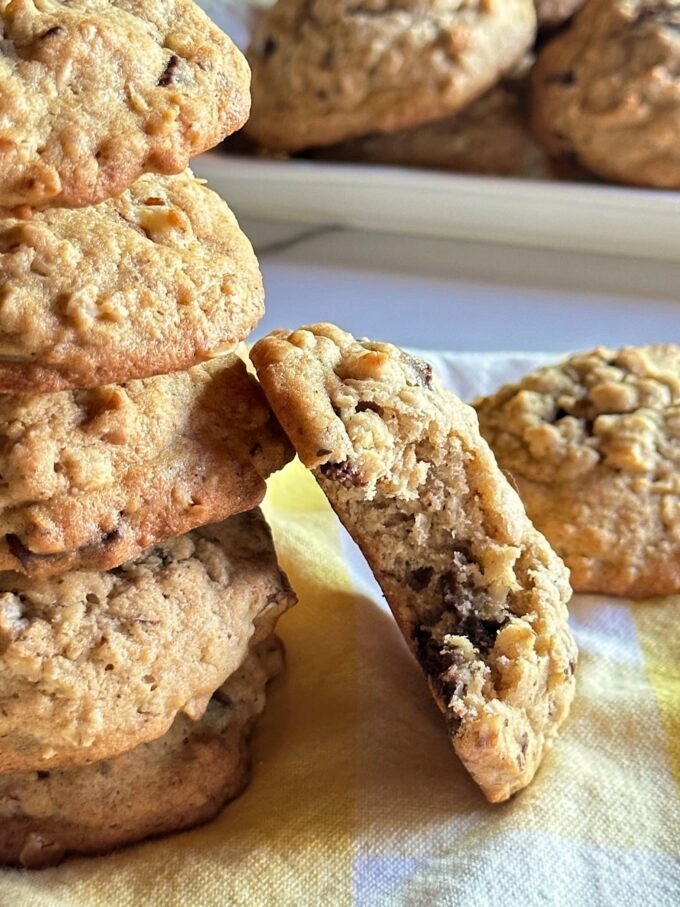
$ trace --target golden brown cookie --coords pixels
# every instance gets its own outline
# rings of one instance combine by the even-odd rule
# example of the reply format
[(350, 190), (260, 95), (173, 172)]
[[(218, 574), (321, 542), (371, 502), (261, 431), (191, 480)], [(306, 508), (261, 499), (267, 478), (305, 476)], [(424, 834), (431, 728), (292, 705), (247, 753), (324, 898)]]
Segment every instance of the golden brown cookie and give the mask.
[(639, 597), (680, 592), (680, 347), (668, 344), (626, 348), (616, 351), (604, 347), (571, 357), (556, 365), (542, 368), (476, 402), (481, 430), (496, 455), (500, 466), (511, 474), (531, 519), (566, 561), (575, 590)]
[(241, 663), (251, 640), (267, 634), (272, 620), (296, 601), (278, 564), (268, 528), (259, 511), (251, 511), (155, 545), (135, 559), (107, 572), (75, 571), (45, 580), (30, 580), (13, 573), (0, 574), (0, 772), (31, 772), (107, 759), (165, 734), (178, 713), (198, 720), (213, 693)]
[(247, 744), (254, 722), (264, 709), (266, 684), (283, 666), (283, 649), (276, 637), (270, 636), (257, 646), (213, 696), (203, 716), (197, 722), (181, 714), (164, 736), (107, 761), (43, 771), (0, 775), (0, 863), (36, 869), (55, 864), (69, 853), (97, 854), (150, 837), (186, 829), (211, 819), (227, 801), (238, 795), (248, 783), (250, 764)]
[(255, 344), (251, 355), (268, 398), (304, 464), (310, 467), (341, 519), (366, 556), (406, 640), (423, 669), (433, 695), (446, 720), (455, 752), (491, 802), (503, 801), (530, 782), (568, 713), (574, 691), (575, 644), (568, 628), (566, 603), (571, 593), (565, 566), (528, 520), (520, 500), (503, 475), (479, 432), (474, 411), (441, 387), (428, 364), (388, 344), (357, 340), (333, 325), (320, 324), (289, 333), (277, 331)]
[(0, 395), (0, 570), (14, 570), (37, 578), (77, 568), (107, 570), (129, 559), (156, 542), (258, 505), (265, 494), (265, 479), (291, 459), (292, 452), (255, 379), (248, 375), (242, 361), (233, 355), (182, 372), (93, 389), (34, 395)]
[(456, 115), (390, 134), (373, 134), (315, 151), (312, 156), (332, 160), (391, 164), (442, 169), (477, 174), (546, 178), (550, 176), (548, 157), (531, 135), (524, 107), (521, 83), (504, 82), (496, 86)]
[(249, 111), (249, 72), (245, 60), (226, 35), (222, 34), (192, 0), (99, 0), (41, 3), (18, 0), (0, 3), (0, 207), (85, 206), (117, 196), (145, 172), (178, 173), (186, 167), (190, 157), (213, 146), (244, 123)]
[(89, 387), (185, 369), (244, 339), (262, 315), (264, 293), (254, 251), (225, 202), (188, 171), (175, 177), (143, 176), (119, 198), (87, 209), (48, 209), (29, 219), (0, 218), (0, 392), (44, 392), (76, 387)]
[(272, 150), (293, 151), (308, 147), (329, 145), (371, 132), (392, 132), (456, 113), (495, 84), (504, 73), (512, 69), (534, 42), (536, 22), (533, 0), (456, 0), (434, 4), (426, 0), (338, 0), (280, 0), (256, 22), (247, 56), (252, 68), (252, 113), (245, 130), (254, 139)]
[(603, 178), (635, 185), (674, 188), (680, 187), (680, 0), (589, 0), (566, 30), (545, 45), (533, 70), (534, 103), (533, 118), (536, 134), (551, 155), (574, 160)]

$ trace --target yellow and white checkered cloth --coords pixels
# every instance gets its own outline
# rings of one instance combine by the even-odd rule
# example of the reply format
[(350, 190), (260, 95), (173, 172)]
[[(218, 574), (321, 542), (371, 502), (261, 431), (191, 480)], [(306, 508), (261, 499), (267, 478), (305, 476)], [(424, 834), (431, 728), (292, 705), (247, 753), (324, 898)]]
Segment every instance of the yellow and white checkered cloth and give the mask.
[[(305, 905), (414, 905), (594, 907), (598, 905), (676, 907), (680, 902), (680, 682), (679, 657), (680, 597), (636, 602), (578, 595), (570, 610), (581, 653), (577, 696), (571, 717), (531, 787), (503, 806), (489, 806), (456, 760), (436, 708), (368, 572), (309, 475), (296, 462), (271, 482), (266, 506), (283, 563), (301, 600), (279, 627), (288, 649), (288, 671), (272, 688), (266, 713), (256, 733), (253, 784), (209, 826), (102, 858), (70, 860), (59, 868), (36, 872), (0, 871), (0, 907), (188, 907)], [(438, 356), (435, 363), (454, 389), (468, 399), (535, 365), (536, 357)]]

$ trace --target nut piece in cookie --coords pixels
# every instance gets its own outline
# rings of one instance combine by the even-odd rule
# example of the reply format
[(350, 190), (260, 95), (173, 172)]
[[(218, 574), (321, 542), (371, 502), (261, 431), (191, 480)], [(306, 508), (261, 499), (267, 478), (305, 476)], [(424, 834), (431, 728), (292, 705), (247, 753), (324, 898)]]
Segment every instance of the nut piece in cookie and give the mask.
[(198, 721), (214, 692), (242, 662), (249, 646), (268, 635), (277, 617), (297, 601), (279, 566), (268, 526), (257, 509), (159, 543), (136, 558), (108, 572), (76, 570), (45, 580), (29, 580), (13, 572), (0, 574), (0, 773), (42, 771), (107, 759), (164, 735), (180, 713)]
[(482, 433), (492, 447), (500, 466), (511, 474), (529, 515), (570, 567), (573, 587), (579, 591), (639, 597), (680, 592), (680, 347), (668, 343), (617, 350), (601, 348), (571, 357), (553, 366), (545, 366), (476, 403)]
[(319, 324), (291, 332), (275, 332), (257, 343), (251, 351), (263, 388), (303, 462), (311, 468), (335, 510), (361, 548), (379, 582), (403, 634), (426, 675), (432, 693), (445, 718), (456, 753), (491, 802), (501, 802), (528, 785), (569, 710), (574, 691), (575, 645), (567, 625), (568, 573), (545, 539), (535, 530), (479, 433), (475, 412), (442, 387), (428, 364), (388, 344), (357, 340), (333, 325)]
[(36, 869), (56, 864), (67, 854), (98, 854), (154, 836), (186, 829), (213, 818), (226, 802), (240, 794), (248, 782), (250, 767), (248, 740), (254, 723), (265, 707), (265, 685), (283, 667), (283, 647), (276, 637), (271, 635), (250, 650), (244, 662), (214, 694), (203, 716), (196, 722), (185, 716), (177, 717), (166, 735), (114, 758), (88, 765), (0, 775), (0, 863)]
[(548, 42), (541, 51), (533, 71), (533, 125), (538, 138), (552, 156), (580, 164), (601, 177), (631, 185), (680, 189), (680, 0), (589, 0), (567, 29)]
[(265, 493), (265, 479), (292, 458), (292, 451), (259, 386), (240, 359), (231, 355), (177, 373), (96, 388), (47, 394), (0, 395), (0, 525), (0, 570), (14, 570), (36, 579), (72, 569), (108, 570), (135, 556), (154, 543), (259, 505)]
[(118, 198), (86, 209), (47, 209), (26, 220), (14, 217), (0, 218), (0, 393), (39, 392), (98, 386), (185, 369), (245, 340), (264, 312), (264, 290), (254, 250), (225, 202), (188, 171), (172, 177), (144, 176)]
[(433, 3), (428, 0), (340, 0), (330, 3), (323, 0), (280, 0), (270, 9), (264, 11), (255, 26), (247, 54), (252, 70), (252, 114), (245, 128), (249, 136), (273, 151), (294, 151), (308, 147), (329, 145), (372, 132), (391, 132), (455, 114), (486, 91), (518, 63), (535, 40), (536, 16), (533, 0), (461, 0)]
[(98, 0), (52, 3), (10, 2), (0, 2), (0, 208), (92, 205), (117, 196), (145, 172), (176, 174), (186, 167), (191, 157), (213, 146), (244, 123), (249, 113), (249, 71), (245, 60), (227, 36), (218, 29), (192, 0)]

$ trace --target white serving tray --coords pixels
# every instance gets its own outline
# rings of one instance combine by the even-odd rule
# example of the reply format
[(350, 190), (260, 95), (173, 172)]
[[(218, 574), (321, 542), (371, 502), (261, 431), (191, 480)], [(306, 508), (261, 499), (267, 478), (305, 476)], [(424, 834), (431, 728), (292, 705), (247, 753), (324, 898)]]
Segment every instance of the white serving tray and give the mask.
[(680, 261), (680, 193), (588, 184), (481, 177), (395, 167), (289, 160), (261, 160), (212, 152), (194, 160), (194, 170), (230, 202), (238, 216), (331, 225), (543, 248), (572, 250)]

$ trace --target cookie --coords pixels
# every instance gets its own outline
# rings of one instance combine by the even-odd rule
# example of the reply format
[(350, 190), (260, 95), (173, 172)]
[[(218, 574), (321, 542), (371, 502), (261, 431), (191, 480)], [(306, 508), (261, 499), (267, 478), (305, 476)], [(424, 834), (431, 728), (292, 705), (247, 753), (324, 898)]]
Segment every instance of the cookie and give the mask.
[(279, 0), (273, 8), (265, 10), (255, 25), (247, 54), (252, 70), (252, 113), (245, 129), (250, 136), (271, 150), (288, 151), (334, 144), (356, 136), (408, 128), (455, 113), (480, 96), (519, 61), (534, 41), (536, 22), (533, 0), (458, 0), (434, 4), (420, 0), (341, 0), (332, 4), (321, 0)]
[(117, 196), (145, 172), (178, 173), (186, 167), (190, 157), (210, 148), (245, 122), (249, 109), (249, 73), (246, 61), (227, 36), (221, 33), (192, 0), (91, 0), (84, 2), (43, 4), (6, 2), (0, 5), (0, 207), (86, 206)]
[(476, 403), (481, 427), (501, 466), (511, 474), (529, 515), (569, 566), (574, 590), (637, 597), (680, 592), (680, 347), (668, 344), (625, 348), (615, 351), (604, 347), (573, 356), (556, 365), (541, 368)]
[(0, 573), (0, 772), (36, 771), (110, 758), (165, 734), (179, 712), (198, 720), (213, 693), (242, 661), (251, 637), (296, 600), (279, 568), (268, 528), (259, 512), (251, 511), (155, 545), (134, 560), (107, 572), (75, 571), (47, 580), (29, 580), (17, 574)]
[(263, 288), (257, 261), (251, 246), (225, 202), (188, 171), (175, 177), (144, 176), (119, 198), (88, 209), (47, 209), (30, 219), (0, 218), (0, 392), (47, 392), (77, 387), (90, 387), (184, 369), (236, 344), (248, 335), (263, 313)]
[(276, 332), (256, 344), (251, 353), (263, 387), (304, 464), (310, 467), (336, 512), (365, 555), (406, 640), (427, 677), (432, 694), (444, 716), (456, 754), (490, 801), (503, 801), (530, 782), (568, 712), (574, 691), (575, 645), (567, 625), (568, 575), (561, 561), (528, 520), (520, 500), (503, 475), (479, 432), (475, 413), (440, 385), (428, 364), (388, 344), (357, 340), (333, 325), (320, 324), (292, 332)]
[(538, 25), (539, 29), (546, 28), (551, 28), (561, 24), (571, 18), (575, 12), (583, 6), (585, 0), (534, 0), (536, 8)]
[(107, 570), (129, 559), (156, 542), (258, 505), (265, 494), (265, 479), (292, 458), (292, 452), (259, 387), (236, 356), (220, 358), (182, 372), (93, 389), (34, 395), (0, 395), (0, 568), (39, 578), (72, 569)]
[(248, 736), (265, 705), (265, 688), (268, 680), (282, 669), (283, 649), (276, 637), (270, 636), (256, 647), (213, 697), (203, 715), (197, 722), (180, 715), (165, 736), (109, 760), (82, 766), (0, 776), (0, 863), (38, 869), (59, 862), (67, 853), (97, 854), (153, 836), (192, 827), (213, 818), (226, 802), (241, 793), (249, 778)]
[(441, 169), (478, 174), (548, 178), (550, 174), (547, 155), (532, 137), (525, 114), (521, 84), (506, 82), (496, 86), (457, 115), (434, 121), (417, 127), (388, 134), (373, 134), (319, 150), (312, 156), (332, 160), (402, 165)]
[(533, 121), (536, 134), (551, 155), (574, 160), (605, 179), (641, 186), (680, 188), (680, 33), (680, 3), (676, 0), (658, 3), (641, 0), (589, 0), (568, 29), (549, 42), (540, 53), (533, 74)]

